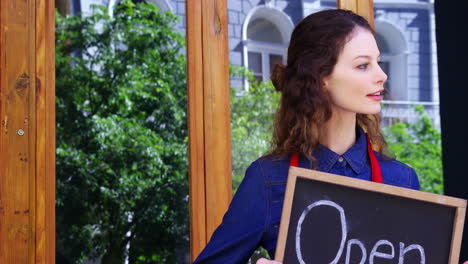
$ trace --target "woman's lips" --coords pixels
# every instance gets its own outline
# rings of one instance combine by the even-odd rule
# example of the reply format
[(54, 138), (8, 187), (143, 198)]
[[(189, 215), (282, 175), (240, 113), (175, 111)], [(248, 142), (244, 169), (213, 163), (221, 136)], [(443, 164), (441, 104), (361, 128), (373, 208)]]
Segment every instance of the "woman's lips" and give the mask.
[(381, 101), (383, 98), (383, 96), (381, 95), (368, 95), (366, 96), (376, 101)]
[(382, 94), (383, 90), (370, 94), (369, 94), (366, 96), (376, 101), (381, 101), (383, 98)]

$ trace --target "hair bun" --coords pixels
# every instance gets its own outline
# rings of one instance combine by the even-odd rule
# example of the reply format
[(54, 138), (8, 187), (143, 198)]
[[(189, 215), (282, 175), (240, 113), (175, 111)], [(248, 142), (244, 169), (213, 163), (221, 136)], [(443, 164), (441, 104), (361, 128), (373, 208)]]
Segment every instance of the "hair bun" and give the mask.
[(285, 76), (286, 66), (280, 63), (279, 63), (275, 65), (271, 74), (271, 79), (272, 83), (277, 91), (281, 92), (283, 91), (284, 81)]

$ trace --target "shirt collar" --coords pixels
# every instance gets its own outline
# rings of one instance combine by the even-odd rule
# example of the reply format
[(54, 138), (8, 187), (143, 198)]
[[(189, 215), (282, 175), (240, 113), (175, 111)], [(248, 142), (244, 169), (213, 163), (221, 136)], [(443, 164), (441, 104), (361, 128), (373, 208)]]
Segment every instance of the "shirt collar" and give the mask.
[[(354, 145), (343, 154), (342, 156), (350, 166), (355, 173), (359, 174), (367, 162), (367, 158), (365, 156), (367, 153), (367, 142), (365, 134), (361, 127), (357, 126), (356, 133), (356, 137), (357, 139)], [(314, 156), (318, 162), (318, 171), (329, 172), (338, 160), (340, 155), (334, 152), (328, 148), (320, 144), (319, 144), (314, 152)]]

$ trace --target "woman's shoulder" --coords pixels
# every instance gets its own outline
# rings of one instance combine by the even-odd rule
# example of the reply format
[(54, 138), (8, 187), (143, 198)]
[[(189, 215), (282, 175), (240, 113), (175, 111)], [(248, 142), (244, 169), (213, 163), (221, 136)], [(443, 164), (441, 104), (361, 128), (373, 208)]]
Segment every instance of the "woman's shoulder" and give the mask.
[(384, 183), (401, 187), (415, 189), (419, 190), (420, 187), (418, 177), (414, 169), (410, 166), (393, 158), (387, 156), (378, 152), (375, 152), (380, 166)]
[(247, 170), (246, 174), (261, 173), (267, 182), (274, 183), (286, 182), (289, 168), (289, 161), (290, 157), (288, 156), (276, 155), (271, 154), (260, 157), (252, 163)]

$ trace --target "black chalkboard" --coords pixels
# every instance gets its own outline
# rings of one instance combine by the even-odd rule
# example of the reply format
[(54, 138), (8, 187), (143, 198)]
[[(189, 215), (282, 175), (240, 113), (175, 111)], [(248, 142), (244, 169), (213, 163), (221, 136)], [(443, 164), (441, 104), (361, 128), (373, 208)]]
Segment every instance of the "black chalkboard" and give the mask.
[(455, 198), (416, 191), (329, 174), (297, 168), (291, 168), (289, 176), (277, 250), (277, 259), (286, 264), (303, 263), (423, 263), (458, 263), (459, 247), (462, 229), (459, 223), (463, 223), (466, 201)]

